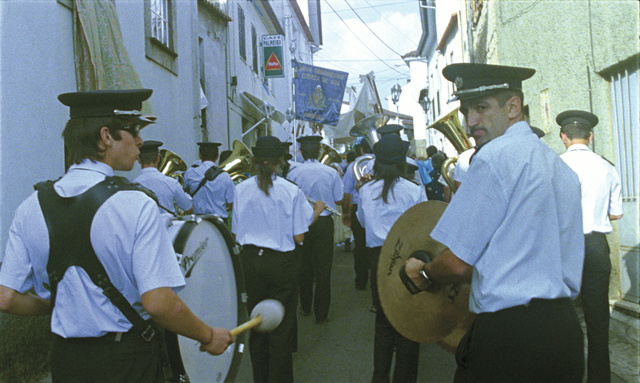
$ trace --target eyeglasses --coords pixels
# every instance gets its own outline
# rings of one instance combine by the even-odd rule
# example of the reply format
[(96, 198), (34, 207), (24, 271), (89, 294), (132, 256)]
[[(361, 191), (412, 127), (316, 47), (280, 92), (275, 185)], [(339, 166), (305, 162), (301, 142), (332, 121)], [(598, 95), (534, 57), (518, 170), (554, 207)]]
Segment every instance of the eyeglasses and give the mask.
[(135, 138), (137, 137), (139, 133), (142, 128), (141, 128), (140, 124), (136, 123), (129, 126), (123, 127), (118, 130), (124, 130), (128, 132)]

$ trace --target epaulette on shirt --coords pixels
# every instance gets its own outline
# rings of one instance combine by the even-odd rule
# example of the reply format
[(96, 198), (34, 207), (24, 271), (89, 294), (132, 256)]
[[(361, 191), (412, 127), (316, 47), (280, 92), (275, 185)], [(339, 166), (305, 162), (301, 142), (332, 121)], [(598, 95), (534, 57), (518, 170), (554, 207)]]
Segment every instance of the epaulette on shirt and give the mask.
[(298, 186), (295, 182), (286, 178), (282, 177), (279, 178), (281, 178), (297, 186)]
[(599, 155), (601, 158), (610, 164), (614, 167), (615, 167), (615, 164), (611, 161), (607, 159), (607, 158), (601, 155)]

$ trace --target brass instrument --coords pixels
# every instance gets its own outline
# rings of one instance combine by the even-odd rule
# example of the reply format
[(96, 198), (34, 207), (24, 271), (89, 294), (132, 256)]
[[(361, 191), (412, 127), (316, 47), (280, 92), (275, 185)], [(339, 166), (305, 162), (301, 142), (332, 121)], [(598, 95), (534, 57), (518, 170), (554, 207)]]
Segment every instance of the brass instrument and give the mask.
[(359, 182), (365, 174), (365, 171), (369, 162), (375, 159), (375, 156), (371, 154), (365, 154), (354, 161), (353, 171), (356, 182)]
[(328, 165), (332, 163), (342, 163), (342, 158), (336, 150), (330, 146), (323, 143), (321, 143), (320, 154), (318, 158), (318, 161), (323, 164)]
[[(459, 108), (455, 109), (437, 121), (429, 127), (437, 130), (443, 134), (452, 144), (459, 154), (473, 147), (461, 122), (458, 115)], [(441, 170), (441, 174), (449, 186), (452, 193), (455, 193), (457, 188), (451, 174), (454, 168), (458, 157), (453, 157), (446, 160), (443, 164)]]
[(245, 144), (238, 140), (234, 140), (232, 152), (226, 160), (221, 163), (218, 167), (229, 174), (235, 185), (236, 184), (250, 177), (246, 174), (251, 174), (253, 156), (251, 151)]
[(384, 114), (374, 114), (374, 115), (364, 118), (359, 121), (350, 129), (349, 134), (354, 137), (358, 137), (361, 136), (365, 138), (369, 144), (372, 149), (374, 145), (379, 139), (379, 134), (377, 133), (377, 129), (386, 124), (390, 117)]
[(183, 173), (187, 170), (187, 166), (185, 162), (175, 153), (165, 149), (161, 149), (159, 152), (160, 161), (159, 162), (157, 168), (161, 173), (167, 176), (177, 179), (181, 185), (184, 185), (184, 180)]

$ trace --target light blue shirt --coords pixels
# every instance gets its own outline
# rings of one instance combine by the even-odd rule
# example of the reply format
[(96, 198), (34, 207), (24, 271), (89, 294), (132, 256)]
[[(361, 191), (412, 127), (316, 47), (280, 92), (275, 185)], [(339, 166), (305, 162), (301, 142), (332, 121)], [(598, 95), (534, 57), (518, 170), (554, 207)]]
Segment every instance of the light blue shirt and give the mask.
[[(330, 208), (336, 209), (335, 202), (343, 200), (343, 185), (339, 173), (330, 166), (322, 164), (317, 160), (307, 160), (289, 171), (287, 178), (298, 185), (302, 190), (306, 196), (319, 201), (323, 201)], [(320, 215), (325, 216), (332, 214), (325, 209)]]
[(518, 122), (507, 129), (506, 133), (486, 144), (474, 158), (464, 182), (431, 233), (431, 237), (449, 247), (458, 258), (474, 267), (469, 310), (475, 313), (490, 312), (528, 303), (532, 298), (552, 299), (566, 297), (576, 297), (580, 289), (584, 252), (584, 242), (580, 201), (580, 187), (577, 176), (554, 151), (537, 138), (526, 122)]
[(425, 185), (431, 182), (432, 180), (430, 175), (429, 174), (433, 169), (432, 162), (432, 158), (429, 158), (424, 161), (416, 161), (416, 163), (418, 167), (419, 174), (421, 178), (423, 185)]
[[(158, 203), (163, 207), (175, 213), (175, 208), (174, 204), (184, 211), (189, 210), (193, 204), (191, 196), (184, 192), (178, 180), (163, 174), (155, 167), (147, 167), (142, 169), (140, 173), (133, 181), (139, 183), (146, 188), (154, 192), (158, 199)], [(162, 209), (160, 209), (161, 214), (166, 212)]]
[(283, 252), (294, 250), (295, 244), (293, 236), (307, 232), (309, 225), (313, 222), (314, 212), (301, 189), (291, 182), (279, 177), (274, 177), (273, 185), (269, 190), (268, 196), (258, 188), (257, 177), (254, 176), (238, 184), (233, 209), (233, 231), (236, 236), (236, 241), (242, 245), (253, 245)]
[(364, 228), (366, 233), (366, 246), (371, 248), (382, 246), (392, 226), (403, 213), (411, 207), (419, 203), (427, 200), (424, 189), (410, 181), (400, 177), (393, 185), (388, 194), (388, 203), (384, 203), (382, 196), (381, 198), (384, 181), (380, 180), (371, 181), (363, 185), (360, 189), (360, 203), (356, 212), (358, 220)]
[[(156, 203), (144, 193), (136, 191), (120, 191), (103, 203), (94, 216), (90, 233), (92, 246), (114, 285), (144, 318), (150, 318), (141, 305), (141, 295), (150, 290), (162, 287), (182, 287), (185, 283), (170, 238), (163, 220), (160, 219)], [(17, 209), (11, 226), (4, 259), (0, 271), (0, 284), (23, 293), (33, 288), (40, 297), (50, 300), (50, 293), (42, 284), (50, 285), (46, 269), (49, 253), (48, 230), (38, 201), (37, 192), (33, 192)], [(97, 337), (109, 332), (126, 332), (133, 326), (91, 280), (82, 268), (71, 266), (58, 286), (57, 298), (52, 316), (51, 327), (53, 332), (63, 337)], [(86, 160), (79, 165), (72, 165), (65, 176), (54, 184), (56, 192), (63, 197), (77, 196), (114, 173), (112, 168), (103, 163)]]
[[(359, 157), (348, 166), (343, 177), (343, 185), (344, 193), (351, 194), (351, 204), (359, 204), (359, 193), (355, 186), (356, 186), (357, 182), (354, 175), (354, 165), (362, 156), (369, 155), (373, 156), (373, 154), (366, 154)], [(373, 160), (368, 160), (363, 166), (364, 174), (373, 173)]]
[[(227, 172), (223, 172), (212, 181), (208, 181), (204, 185), (196, 194), (192, 196), (194, 205), (194, 214), (210, 214), (225, 218), (229, 217), (226, 209), (228, 203), (232, 203), (235, 195), (235, 186), (230, 176)], [(184, 175), (185, 182), (191, 194), (195, 191), (203, 178), (206, 171), (213, 166), (217, 166), (213, 161), (204, 161), (200, 166), (188, 169)]]

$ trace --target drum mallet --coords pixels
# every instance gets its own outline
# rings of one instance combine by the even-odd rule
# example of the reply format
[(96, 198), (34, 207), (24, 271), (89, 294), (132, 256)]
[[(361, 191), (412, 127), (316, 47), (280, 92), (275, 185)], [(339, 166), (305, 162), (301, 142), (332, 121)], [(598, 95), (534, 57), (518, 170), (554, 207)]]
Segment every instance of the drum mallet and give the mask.
[(251, 319), (248, 321), (229, 331), (234, 337), (241, 333), (250, 329), (260, 332), (268, 332), (273, 330), (278, 327), (282, 320), (284, 315), (284, 306), (278, 300), (272, 299), (267, 299), (258, 303), (253, 309), (251, 313)]

